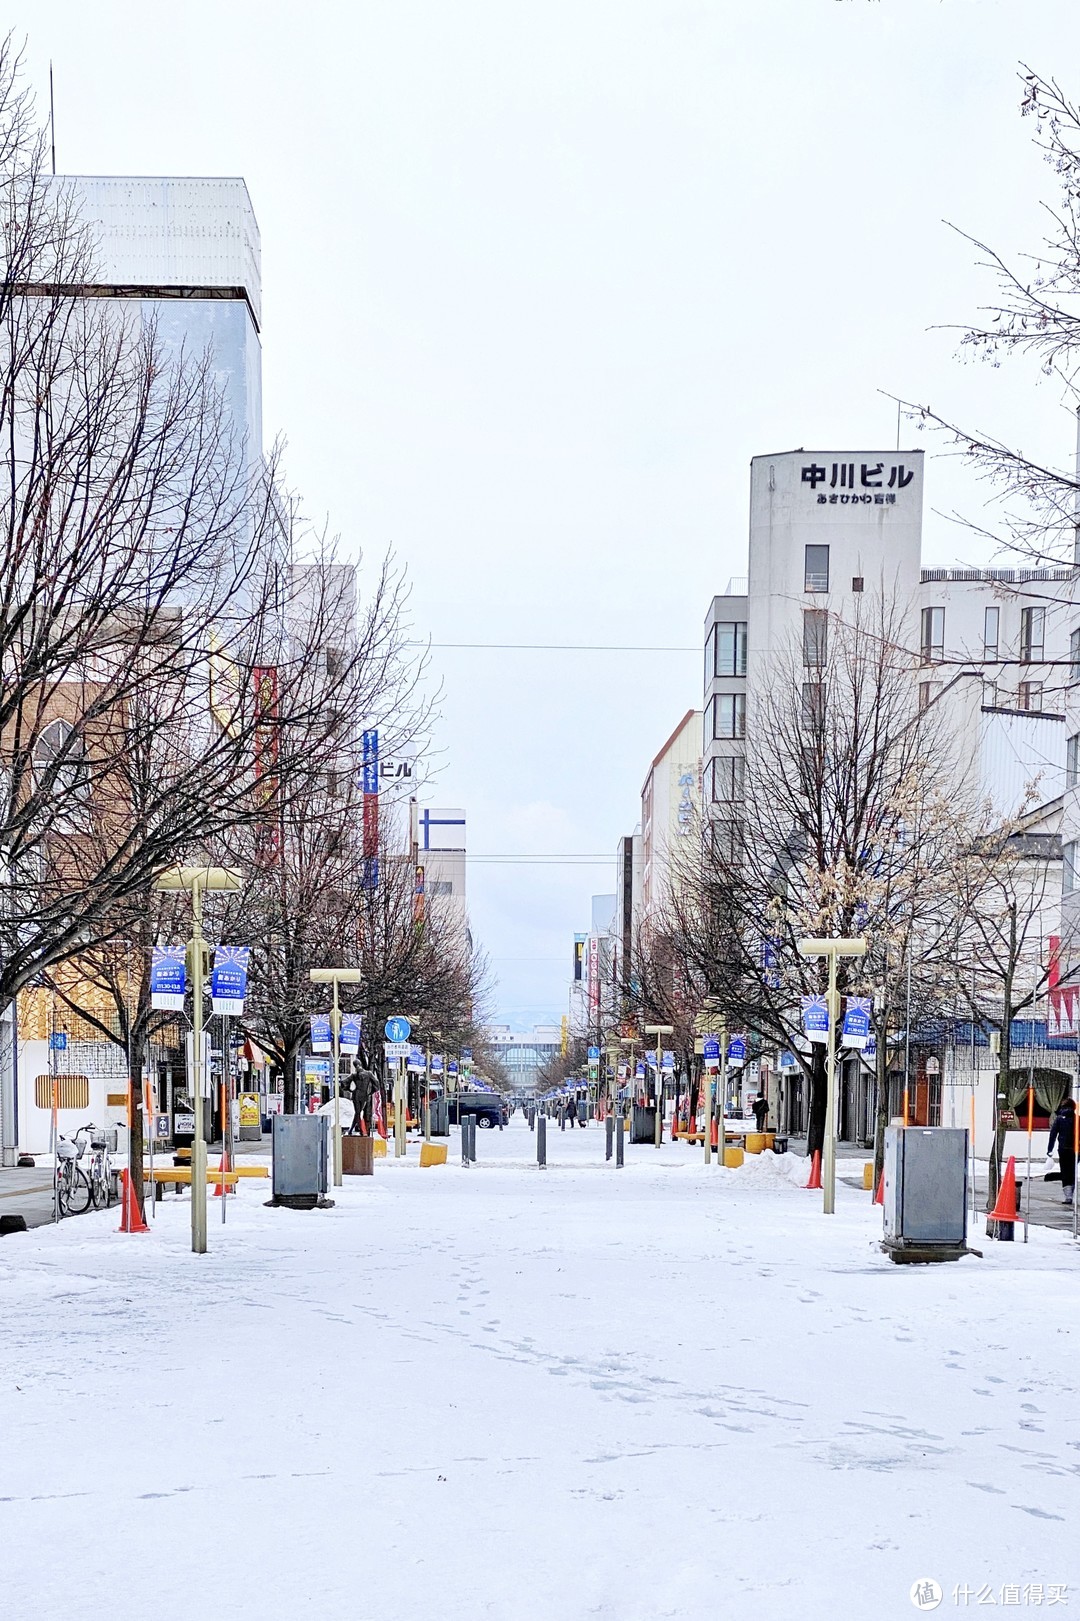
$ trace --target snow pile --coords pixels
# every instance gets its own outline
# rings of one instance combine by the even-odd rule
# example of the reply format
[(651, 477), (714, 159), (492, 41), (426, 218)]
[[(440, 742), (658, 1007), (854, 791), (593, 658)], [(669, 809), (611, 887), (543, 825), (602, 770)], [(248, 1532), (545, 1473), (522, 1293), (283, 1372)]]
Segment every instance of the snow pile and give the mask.
[(745, 1154), (742, 1165), (729, 1171), (731, 1177), (760, 1189), (773, 1188), (787, 1184), (805, 1189), (809, 1174), (809, 1161), (804, 1157), (790, 1153), (778, 1155), (771, 1150), (765, 1150), (759, 1154)]

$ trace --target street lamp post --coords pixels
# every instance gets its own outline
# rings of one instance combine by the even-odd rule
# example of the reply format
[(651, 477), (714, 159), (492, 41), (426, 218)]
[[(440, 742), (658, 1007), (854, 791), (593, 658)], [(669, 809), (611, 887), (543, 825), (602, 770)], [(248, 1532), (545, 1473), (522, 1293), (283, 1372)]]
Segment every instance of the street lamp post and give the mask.
[(333, 1094), (334, 1108), (332, 1134), (333, 1183), (336, 1188), (342, 1186), (343, 1180), (340, 1111), (340, 1026), (339, 987), (341, 983), (350, 984), (360, 983), (362, 976), (361, 970), (346, 968), (310, 969), (309, 980), (313, 983), (331, 983), (333, 995), (332, 1006)]
[(826, 1080), (826, 1118), (822, 1160), (823, 1182), (823, 1211), (827, 1214), (835, 1213), (836, 1150), (836, 1028), (839, 1017), (839, 995), (837, 987), (837, 964), (839, 958), (855, 958), (864, 956), (867, 948), (864, 938), (840, 938), (830, 939), (808, 938), (797, 942), (798, 952), (805, 957), (825, 956), (828, 961)]
[(164, 870), (154, 879), (153, 889), (163, 891), (187, 891), (192, 898), (192, 931), (191, 944), (193, 989), (192, 1084), (195, 1121), (191, 1159), (191, 1244), (193, 1253), (202, 1254), (207, 1251), (207, 1228), (206, 1143), (204, 1133), (203, 1088), (203, 977), (202, 895), (206, 891), (238, 891), (241, 887), (241, 875), (233, 870), (213, 867), (176, 866)]
[(655, 1092), (656, 1105), (655, 1116), (655, 1146), (662, 1146), (663, 1099), (662, 1058), (661, 1036), (674, 1034), (674, 1027), (667, 1025), (645, 1026), (645, 1033), (657, 1036)]

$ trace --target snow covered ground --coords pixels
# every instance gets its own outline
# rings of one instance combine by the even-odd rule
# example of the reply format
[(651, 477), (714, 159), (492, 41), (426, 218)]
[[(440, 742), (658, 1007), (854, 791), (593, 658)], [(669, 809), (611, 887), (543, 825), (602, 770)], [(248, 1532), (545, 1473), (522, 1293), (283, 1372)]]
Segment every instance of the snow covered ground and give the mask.
[(941, 1614), (985, 1604), (1015, 1586), (1024, 1609), (1057, 1587), (1080, 1609), (1079, 1252), (1066, 1235), (1034, 1228), (1030, 1245), (993, 1245), (973, 1234), (986, 1257), (934, 1268), (894, 1266), (879, 1252), (880, 1214), (864, 1193), (841, 1185), (834, 1218), (770, 1156), (732, 1172), (706, 1168), (690, 1146), (630, 1147), (622, 1172), (603, 1162), (603, 1131), (549, 1131), (549, 1168), (538, 1171), (528, 1130), (518, 1117), (504, 1134), (477, 1133), (481, 1164), (420, 1170), (414, 1146), (406, 1163), (379, 1162), (375, 1179), (350, 1179), (332, 1212), (266, 1210), (266, 1186), (243, 1185), (223, 1229), (211, 1203), (209, 1255), (190, 1255), (188, 1199), (168, 1196), (148, 1237), (118, 1236), (115, 1209), (5, 1240), (0, 1248), (0, 1614), (10, 1621), (196, 1613), (243, 1621), (375, 1621), (576, 1621), (580, 1618), (874, 1618), (912, 1615), (911, 1585), (928, 1576), (944, 1588)]

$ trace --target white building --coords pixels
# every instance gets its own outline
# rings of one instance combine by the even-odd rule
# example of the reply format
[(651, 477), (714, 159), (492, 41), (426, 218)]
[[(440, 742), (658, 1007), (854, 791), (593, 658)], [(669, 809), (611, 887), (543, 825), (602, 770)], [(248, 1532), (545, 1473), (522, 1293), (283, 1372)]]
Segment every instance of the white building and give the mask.
[(516, 1031), (505, 1025), (488, 1027), (486, 1034), (496, 1054), (508, 1071), (512, 1090), (516, 1094), (532, 1094), (536, 1089), (540, 1069), (558, 1055), (562, 1049), (563, 1032), (560, 1025), (538, 1025), (526, 1031)]
[(661, 910), (669, 893), (673, 867), (679, 846), (695, 836), (701, 804), (702, 744), (702, 710), (691, 709), (685, 714), (652, 761), (641, 790), (641, 914), (646, 921)]
[(412, 847), (414, 852), (418, 886), (422, 885), (423, 903), (426, 914), (446, 924), (472, 949), (468, 925), (466, 889), (466, 812), (460, 808), (437, 808), (422, 806), (413, 800), (410, 806)]

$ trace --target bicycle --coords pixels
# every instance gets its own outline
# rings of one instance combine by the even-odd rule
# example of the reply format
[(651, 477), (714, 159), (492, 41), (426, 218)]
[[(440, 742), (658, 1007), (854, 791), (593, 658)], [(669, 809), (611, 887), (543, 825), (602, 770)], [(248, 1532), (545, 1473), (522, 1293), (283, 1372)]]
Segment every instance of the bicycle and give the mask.
[(74, 1136), (81, 1157), (86, 1144), (79, 1139), (88, 1138), (90, 1154), (84, 1174), (89, 1182), (92, 1201), (95, 1208), (109, 1208), (115, 1196), (115, 1183), (108, 1148), (108, 1140), (104, 1128), (99, 1128), (91, 1122), (77, 1129)]
[(57, 1207), (61, 1216), (84, 1214), (90, 1207), (92, 1200), (92, 1191), (90, 1181), (78, 1164), (83, 1148), (60, 1136), (56, 1145), (56, 1157), (55, 1176)]

